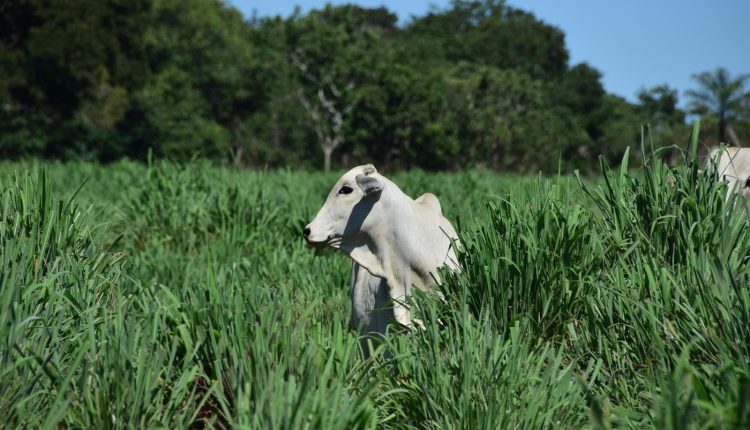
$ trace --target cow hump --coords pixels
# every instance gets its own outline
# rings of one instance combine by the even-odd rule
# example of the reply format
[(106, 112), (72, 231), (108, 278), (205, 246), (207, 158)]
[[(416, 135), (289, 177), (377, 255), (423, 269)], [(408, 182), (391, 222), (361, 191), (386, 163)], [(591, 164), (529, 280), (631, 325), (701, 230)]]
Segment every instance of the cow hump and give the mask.
[(415, 201), (416, 203), (429, 208), (438, 213), (442, 214), (441, 206), (439, 200), (434, 194), (430, 193), (425, 193), (418, 197)]

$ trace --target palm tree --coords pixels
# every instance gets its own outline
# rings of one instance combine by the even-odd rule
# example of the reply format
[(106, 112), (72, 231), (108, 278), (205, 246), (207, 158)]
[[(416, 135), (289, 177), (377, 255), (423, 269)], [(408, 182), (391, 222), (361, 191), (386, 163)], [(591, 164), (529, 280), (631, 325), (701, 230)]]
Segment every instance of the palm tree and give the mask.
[(745, 91), (745, 84), (750, 78), (750, 74), (743, 74), (733, 78), (725, 68), (720, 67), (711, 72), (705, 72), (691, 76), (700, 85), (698, 90), (687, 90), (686, 95), (691, 99), (688, 105), (688, 109), (691, 113), (703, 116), (711, 113), (718, 117), (719, 127), (719, 143), (727, 143), (726, 138), (727, 129), (732, 123), (749, 119), (750, 110), (750, 91)]

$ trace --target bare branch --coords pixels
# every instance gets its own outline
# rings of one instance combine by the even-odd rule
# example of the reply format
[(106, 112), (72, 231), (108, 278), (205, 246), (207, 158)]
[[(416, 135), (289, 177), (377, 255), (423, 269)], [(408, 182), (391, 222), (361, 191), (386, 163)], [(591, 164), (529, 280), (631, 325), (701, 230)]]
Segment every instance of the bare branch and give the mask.
[(318, 81), (317, 77), (310, 71), (308, 66), (301, 59), (297, 52), (295, 52), (290, 55), (290, 59), (293, 65), (299, 70), (300, 70), (307, 80), (317, 83)]
[[(302, 74), (306, 79), (318, 87), (316, 94), (317, 100), (308, 98), (302, 87), (297, 89), (296, 96), (312, 121), (312, 126), (318, 138), (320, 146), (324, 153), (325, 169), (328, 170), (330, 166), (330, 158), (333, 150), (342, 144), (345, 140), (343, 132), (343, 118), (353, 110), (356, 105), (356, 101), (352, 101), (341, 109), (337, 107), (344, 101), (344, 94), (335, 83), (331, 83), (327, 85), (330, 95), (326, 94), (324, 84), (311, 72), (309, 67), (302, 60), (298, 52), (294, 52), (290, 56), (291, 62)], [(351, 91), (356, 85), (351, 81), (346, 84), (345, 91)]]
[(313, 129), (322, 145), (326, 137), (326, 134), (323, 129), (323, 121), (321, 120), (321, 116), (316, 106), (312, 106), (302, 90), (303, 89), (298, 89), (297, 94), (298, 99), (310, 116), (312, 120), (313, 125)]

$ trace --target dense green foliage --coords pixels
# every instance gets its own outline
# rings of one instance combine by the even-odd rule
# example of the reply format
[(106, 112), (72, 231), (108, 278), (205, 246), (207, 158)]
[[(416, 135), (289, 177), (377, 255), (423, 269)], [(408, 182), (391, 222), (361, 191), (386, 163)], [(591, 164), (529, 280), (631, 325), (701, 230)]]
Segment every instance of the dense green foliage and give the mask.
[(484, 170), (455, 174), (399, 173), (391, 176), (412, 197), (429, 190), (438, 194), (445, 212), (458, 228), (463, 242), (462, 272), (444, 276), (445, 303), (427, 294), (413, 298), (416, 311), (427, 330), (392, 332), (387, 346), (391, 359), (379, 352), (366, 363), (360, 359), (356, 334), (349, 330), (349, 258), (333, 252), (317, 253), (304, 245), (299, 232), (317, 210), (337, 175), (320, 173), (231, 171), (200, 163), (179, 166), (161, 161), (145, 165), (122, 160), (105, 167), (90, 163), (0, 164), (0, 416), (7, 427), (60, 428), (182, 428), (201, 423), (214, 428), (471, 428), (748, 428), (750, 422), (750, 233), (742, 201), (724, 202), (725, 189), (693, 164), (669, 170), (661, 161), (650, 160), (642, 170), (629, 172), (626, 163), (594, 180), (497, 176)]
[(627, 145), (636, 145), (640, 124), (651, 123), (658, 144), (687, 133), (674, 91), (666, 86), (647, 91), (636, 105), (605, 92), (599, 71), (587, 64), (570, 64), (563, 32), (500, 0), (452, 2), (448, 9), (436, 9), (399, 27), (396, 16), (385, 8), (369, 9), (353, 5), (333, 6), (287, 17), (254, 17), (246, 20), (237, 10), (218, 0), (16, 0), (0, 6), (0, 157), (114, 160), (124, 157), (145, 160), (150, 149), (156, 157), (186, 160), (199, 156), (244, 166), (301, 166), (318, 168), (329, 164), (346, 167), (364, 160), (389, 168), (420, 167), (427, 170), (484, 167), (518, 172), (557, 171), (559, 157), (567, 171), (577, 168), (594, 172), (598, 155), (617, 163)]

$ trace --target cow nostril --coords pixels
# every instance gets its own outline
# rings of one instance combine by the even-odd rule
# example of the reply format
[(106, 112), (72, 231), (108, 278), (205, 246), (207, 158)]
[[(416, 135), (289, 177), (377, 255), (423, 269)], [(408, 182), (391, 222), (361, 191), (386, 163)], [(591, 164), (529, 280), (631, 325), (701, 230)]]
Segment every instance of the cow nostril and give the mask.
[(303, 231), (303, 235), (306, 239), (309, 236), (311, 231), (310, 230), (308, 227), (305, 227)]

